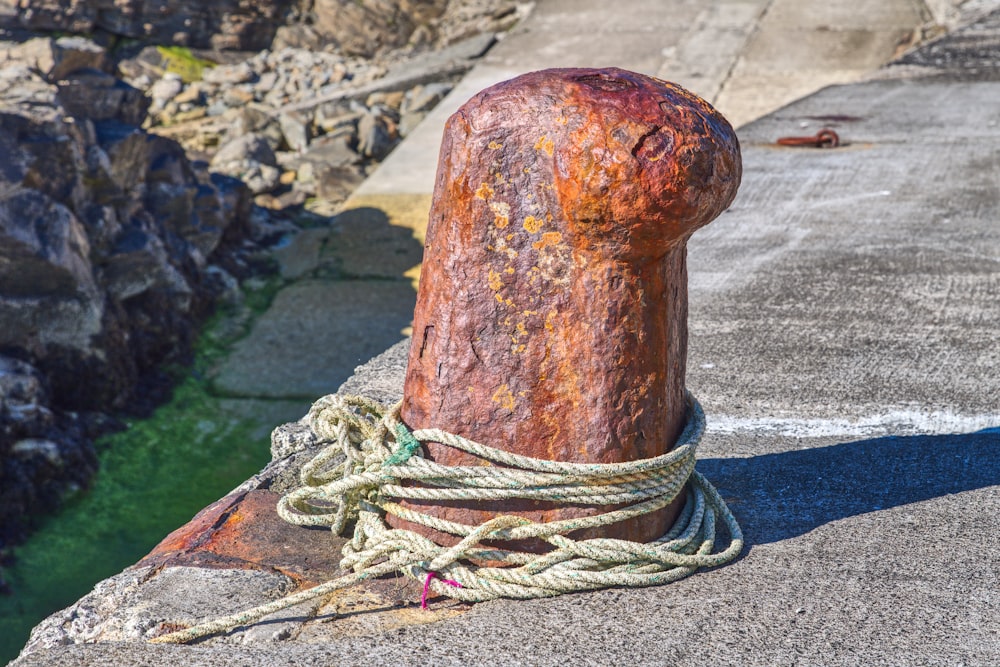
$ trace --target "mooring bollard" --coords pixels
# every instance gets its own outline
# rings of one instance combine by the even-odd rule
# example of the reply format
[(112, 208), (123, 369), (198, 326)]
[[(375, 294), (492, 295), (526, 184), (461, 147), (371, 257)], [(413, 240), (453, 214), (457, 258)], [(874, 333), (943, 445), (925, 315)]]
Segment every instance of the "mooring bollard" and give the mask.
[[(737, 137), (728, 122), (703, 100), (670, 83), (618, 69), (554, 69), (527, 74), (481, 91), (448, 120), (440, 156), (414, 321), (401, 416), (410, 428), (440, 428), (495, 447), (537, 458), (570, 462), (612, 463), (655, 457), (670, 450), (684, 425), (687, 298), (686, 238), (717, 217), (734, 199), (742, 173)], [(539, 522), (587, 515), (601, 508), (555, 506), (540, 501), (426, 502), (410, 500), (403, 504), (443, 519), (476, 525), (501, 514), (516, 514)], [(682, 496), (656, 514), (585, 532), (580, 537), (605, 536), (646, 542), (664, 534), (684, 501)], [(468, 454), (429, 443), (428, 457), (445, 465), (475, 465), (480, 462)], [(456, 538), (391, 517), (389, 521), (451, 544)]]
[[(153, 643), (183, 642), (248, 624), (285, 608), (397, 571), (423, 582), (422, 607), (431, 591), (471, 602), (502, 598), (528, 599), (614, 586), (656, 586), (733, 560), (743, 548), (742, 531), (720, 495), (693, 467), (702, 414), (693, 404), (684, 446), (669, 454), (686, 424), (686, 238), (730, 205), (742, 177), (738, 143), (731, 126), (707, 103), (672, 84), (621, 70), (562, 69), (530, 73), (480, 92), (448, 120), (441, 151), (400, 416), (364, 397), (333, 395), (318, 400), (309, 412), (311, 430), (328, 443), (300, 472), (301, 484), (278, 501), (278, 515), (294, 524), (331, 527), (339, 535), (353, 518), (353, 536), (342, 548), (344, 576), (245, 611), (158, 636)], [(674, 495), (686, 481), (692, 499), (666, 541), (645, 545), (665, 535), (687, 495)], [(718, 525), (731, 535), (728, 548), (714, 551)], [(460, 470), (453, 467), (494, 463), (512, 468)], [(534, 500), (588, 498), (595, 506)], [(413, 455), (423, 442), (431, 459), (445, 468)], [(620, 513), (606, 504), (637, 500)], [(494, 447), (480, 449), (455, 435)], [(618, 537), (620, 542), (578, 539)]]

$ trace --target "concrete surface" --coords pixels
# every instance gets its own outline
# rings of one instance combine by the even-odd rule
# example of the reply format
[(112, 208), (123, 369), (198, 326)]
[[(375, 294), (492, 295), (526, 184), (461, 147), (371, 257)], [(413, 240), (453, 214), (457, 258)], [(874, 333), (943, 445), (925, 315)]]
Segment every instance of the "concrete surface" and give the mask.
[[(412, 608), (420, 596), (392, 580), (352, 601), (332, 600), (278, 614), (262, 624), (187, 648), (138, 642), (164, 620), (185, 622), (242, 609), (251, 590), (270, 597), (311, 575), (234, 557), (230, 567), (196, 568), (200, 544), (219, 544), (241, 514), (241, 496), (280, 492), (308, 451), (280, 460), (234, 493), (223, 517), (204, 515), (177, 561), (126, 571), (38, 628), (17, 667), (80, 665), (260, 665), (342, 664), (523, 665), (996, 665), (1000, 654), (1000, 278), (1000, 76), (987, 48), (1000, 34), (999, 13), (913, 53), (867, 82), (828, 88), (741, 128), (745, 181), (733, 209), (694, 236), (690, 250), (690, 348), (688, 384), (705, 406), (710, 430), (700, 450), (699, 468), (716, 484), (742, 524), (749, 546), (737, 562), (660, 588), (602, 591), (531, 602), (498, 601), (467, 608), (437, 601), (429, 617)], [(389, 401), (400, 395), (406, 340), (366, 364), (344, 387)], [(776, 147), (777, 136), (813, 133), (824, 125), (838, 130), (845, 146), (829, 150)], [(611, 17), (594, 26), (587, 46), (597, 52)], [(310, 558), (323, 544), (311, 536), (296, 548)], [(221, 591), (179, 605), (191, 587)], [(335, 559), (338, 541), (327, 535)]]

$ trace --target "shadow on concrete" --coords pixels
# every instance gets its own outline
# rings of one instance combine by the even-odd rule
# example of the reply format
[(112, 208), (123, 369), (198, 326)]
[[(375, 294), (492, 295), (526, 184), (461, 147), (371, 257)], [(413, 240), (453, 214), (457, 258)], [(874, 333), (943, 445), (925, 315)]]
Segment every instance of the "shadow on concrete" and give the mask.
[(886, 437), (741, 459), (707, 459), (699, 461), (698, 467), (720, 490), (739, 519), (749, 545), (770, 543), (802, 535), (825, 524), (849, 517), (962, 492), (1000, 484), (1000, 429), (990, 429), (969, 434)]
[(334, 216), (320, 234), (303, 237), (307, 240), (286, 250), (282, 262), (296, 267), (295, 276), (279, 290), (268, 308), (254, 323), (248, 335), (235, 344), (232, 351), (212, 377), (212, 388), (218, 395), (233, 398), (302, 400), (305, 408), (315, 399), (335, 391), (358, 367), (408, 336), (417, 294), (407, 271), (420, 263), (423, 245), (414, 238), (412, 230), (393, 225), (384, 211), (363, 206)]

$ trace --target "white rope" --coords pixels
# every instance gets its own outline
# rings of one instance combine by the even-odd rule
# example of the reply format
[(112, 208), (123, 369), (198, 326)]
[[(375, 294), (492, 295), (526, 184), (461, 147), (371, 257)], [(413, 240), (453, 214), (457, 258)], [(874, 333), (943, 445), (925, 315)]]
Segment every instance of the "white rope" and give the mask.
[[(391, 410), (362, 397), (331, 395), (318, 400), (310, 411), (311, 429), (330, 444), (301, 469), (301, 487), (281, 498), (277, 510), (284, 520), (303, 526), (327, 526), (340, 535), (351, 520), (356, 522), (352, 539), (343, 547), (341, 568), (354, 573), (243, 613), (158, 637), (153, 642), (183, 642), (250, 623), (282, 609), (383, 574), (399, 570), (440, 594), (470, 603), (499, 598), (529, 599), (616, 586), (649, 586), (677, 581), (703, 567), (721, 566), (735, 558), (743, 548), (742, 530), (716, 489), (694, 468), (696, 447), (704, 431), (704, 414), (696, 400), (688, 393), (688, 422), (673, 450), (655, 458), (612, 464), (569, 463), (530, 458), (487, 446), (435, 428), (409, 432), (398, 418), (399, 405)], [(400, 505), (395, 499), (484, 501), (526, 499), (616, 508), (590, 516), (537, 523), (522, 517), (502, 515), (477, 526), (449, 521)], [(687, 500), (672, 528), (650, 544), (607, 538), (573, 540), (566, 533), (617, 523), (666, 508), (683, 491)], [(419, 455), (423, 442), (437, 442), (496, 464), (484, 466), (442, 466)], [(387, 514), (461, 538), (453, 547), (442, 546), (415, 532), (390, 528), (385, 519)], [(483, 544), (494, 540), (506, 543), (542, 539), (554, 548), (543, 554)], [(728, 547), (715, 551), (717, 524), (721, 522), (729, 534)]]

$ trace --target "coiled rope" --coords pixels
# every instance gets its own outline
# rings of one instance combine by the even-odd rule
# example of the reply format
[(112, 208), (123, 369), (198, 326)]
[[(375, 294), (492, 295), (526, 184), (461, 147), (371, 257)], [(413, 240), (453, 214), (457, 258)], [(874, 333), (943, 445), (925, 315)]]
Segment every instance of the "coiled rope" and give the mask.
[[(428, 590), (470, 603), (500, 598), (529, 599), (616, 586), (650, 586), (677, 581), (703, 567), (721, 566), (735, 558), (744, 547), (740, 527), (716, 489), (695, 469), (695, 450), (704, 430), (704, 414), (698, 402), (688, 393), (688, 422), (675, 447), (669, 453), (649, 459), (611, 464), (581, 464), (536, 459), (489, 447), (437, 429), (409, 431), (399, 419), (399, 405), (389, 409), (364, 397), (329, 395), (314, 403), (309, 414), (313, 431), (330, 444), (301, 469), (301, 487), (281, 498), (277, 510), (282, 519), (302, 526), (328, 526), (339, 535), (354, 520), (353, 538), (342, 548), (341, 568), (352, 573), (247, 611), (151, 639), (158, 643), (181, 643), (249, 624), (278, 611), (391, 572), (399, 572), (424, 583), (425, 598)], [(588, 505), (618, 505), (615, 509), (591, 516), (539, 523), (517, 516), (499, 516), (478, 526), (447, 521), (403, 506), (393, 499), (478, 501), (528, 499)], [(619, 522), (666, 508), (686, 487), (687, 501), (670, 531), (650, 544), (606, 538), (575, 540), (564, 536), (575, 531)], [(423, 441), (451, 446), (497, 465), (482, 466), (442, 466), (419, 455)], [(452, 547), (442, 546), (415, 532), (391, 528), (384, 519), (388, 514), (462, 538)], [(485, 540), (508, 542), (542, 538), (555, 548), (543, 554), (482, 545)], [(717, 523), (721, 521), (729, 532), (729, 546), (714, 553)], [(472, 561), (498, 563), (503, 566), (477, 565)]]

